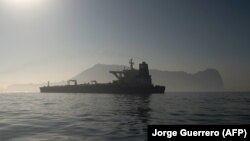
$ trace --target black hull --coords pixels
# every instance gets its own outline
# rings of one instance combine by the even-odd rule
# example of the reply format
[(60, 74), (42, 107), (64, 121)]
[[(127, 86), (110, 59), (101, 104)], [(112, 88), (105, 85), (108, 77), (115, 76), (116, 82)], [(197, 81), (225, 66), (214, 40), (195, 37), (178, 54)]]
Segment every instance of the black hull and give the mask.
[(164, 93), (165, 91), (165, 87), (163, 86), (156, 86), (138, 87), (124, 87), (120, 86), (104, 85), (68, 85), (64, 86), (57, 86), (41, 87), (40, 90), (41, 93), (112, 93), (137, 94), (147, 94), (160, 93)]

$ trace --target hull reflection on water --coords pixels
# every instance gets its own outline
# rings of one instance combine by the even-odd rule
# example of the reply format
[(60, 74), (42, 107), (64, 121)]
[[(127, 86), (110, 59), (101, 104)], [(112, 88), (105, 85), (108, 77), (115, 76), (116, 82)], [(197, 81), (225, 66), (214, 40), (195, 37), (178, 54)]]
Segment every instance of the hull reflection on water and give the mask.
[(80, 94), (52, 93), (48, 94), (32, 93), (18, 93), (0, 94), (0, 126), (0, 140), (19, 140), (23, 141), (30, 140), (60, 140), (64, 141), (73, 140), (93, 140), (110, 141), (123, 140), (127, 141), (136, 140), (142, 141), (146, 139), (147, 127), (148, 124), (248, 124), (250, 121), (250, 97), (249, 93), (198, 93), (186, 93), (169, 93), (157, 95), (153, 94), (136, 94), (132, 95), (122, 94)]

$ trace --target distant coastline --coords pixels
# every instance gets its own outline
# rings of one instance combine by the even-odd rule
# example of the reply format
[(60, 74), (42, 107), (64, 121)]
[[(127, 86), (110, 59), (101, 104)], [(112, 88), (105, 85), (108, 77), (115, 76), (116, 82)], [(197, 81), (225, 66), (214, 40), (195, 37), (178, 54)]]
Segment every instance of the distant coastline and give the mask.
[[(235, 90), (229, 90), (224, 88), (223, 80), (219, 72), (215, 69), (207, 69), (193, 74), (187, 73), (183, 71), (165, 71), (153, 69), (149, 71), (153, 79), (153, 83), (161, 84), (166, 86), (166, 92), (227, 92), (225, 91), (231, 92)], [(125, 66), (117, 65), (113, 65), (97, 64), (92, 67), (83, 71), (70, 79), (76, 79), (80, 83), (86, 83), (92, 80), (96, 80), (101, 83), (111, 82), (116, 79), (116, 78), (109, 74), (109, 70), (122, 70)], [(41, 86), (47, 85), (46, 80), (45, 83), (35, 84), (30, 83), (28, 84), (16, 84), (8, 86), (7, 88), (2, 90), (4, 92), (38, 92)], [(63, 81), (57, 82), (51, 82), (51, 85), (65, 85), (67, 80)]]

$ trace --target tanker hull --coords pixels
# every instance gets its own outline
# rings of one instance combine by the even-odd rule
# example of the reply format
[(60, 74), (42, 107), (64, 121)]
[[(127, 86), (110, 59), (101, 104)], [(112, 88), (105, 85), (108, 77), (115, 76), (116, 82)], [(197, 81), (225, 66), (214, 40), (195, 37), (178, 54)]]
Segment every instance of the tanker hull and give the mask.
[[(117, 79), (118, 80), (115, 80), (111, 83), (97, 83), (97, 81), (92, 79), (91, 83), (83, 84), (77, 84), (77, 80), (68, 80), (68, 84), (67, 85), (59, 86), (50, 86), (49, 81), (47, 86), (41, 87), (40, 88), (40, 92), (45, 93), (117, 93), (136, 94), (140, 93), (143, 94), (160, 93), (164, 93), (165, 91), (165, 86), (152, 85), (152, 81), (151, 76), (149, 73), (148, 64), (145, 63), (147, 62), (142, 62), (139, 66), (138, 70), (133, 68), (133, 64), (134, 64), (132, 59), (130, 59), (130, 69), (125, 69), (122, 71), (110, 71), (110, 73), (114, 75)], [(71, 85), (71, 82), (75, 83), (73, 84), (75, 85)]]
[(75, 85), (58, 86), (54, 86), (48, 87), (49, 86), (41, 87), (40, 90), (43, 93), (118, 93), (131, 94), (135, 94), (139, 93), (143, 94), (160, 93), (164, 93), (165, 89), (165, 87), (161, 86), (152, 86), (144, 87), (146, 86), (140, 87), (139, 86), (133, 87), (127, 87), (107, 85), (103, 84), (105, 85)]

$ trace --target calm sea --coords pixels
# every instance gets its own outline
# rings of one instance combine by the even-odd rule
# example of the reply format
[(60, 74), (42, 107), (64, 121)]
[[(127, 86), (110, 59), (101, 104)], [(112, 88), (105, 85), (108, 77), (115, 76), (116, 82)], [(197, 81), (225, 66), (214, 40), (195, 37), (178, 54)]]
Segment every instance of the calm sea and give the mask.
[(0, 140), (25, 141), (47, 140), (56, 141), (72, 140), (87, 141), (91, 140), (98, 141), (114, 141), (119, 140), (121, 141), (146, 140), (147, 124), (250, 124), (250, 93), (220, 93), (171, 93), (148, 95), (135, 95), (113, 94), (63, 94), (17, 93), (0, 94)]

